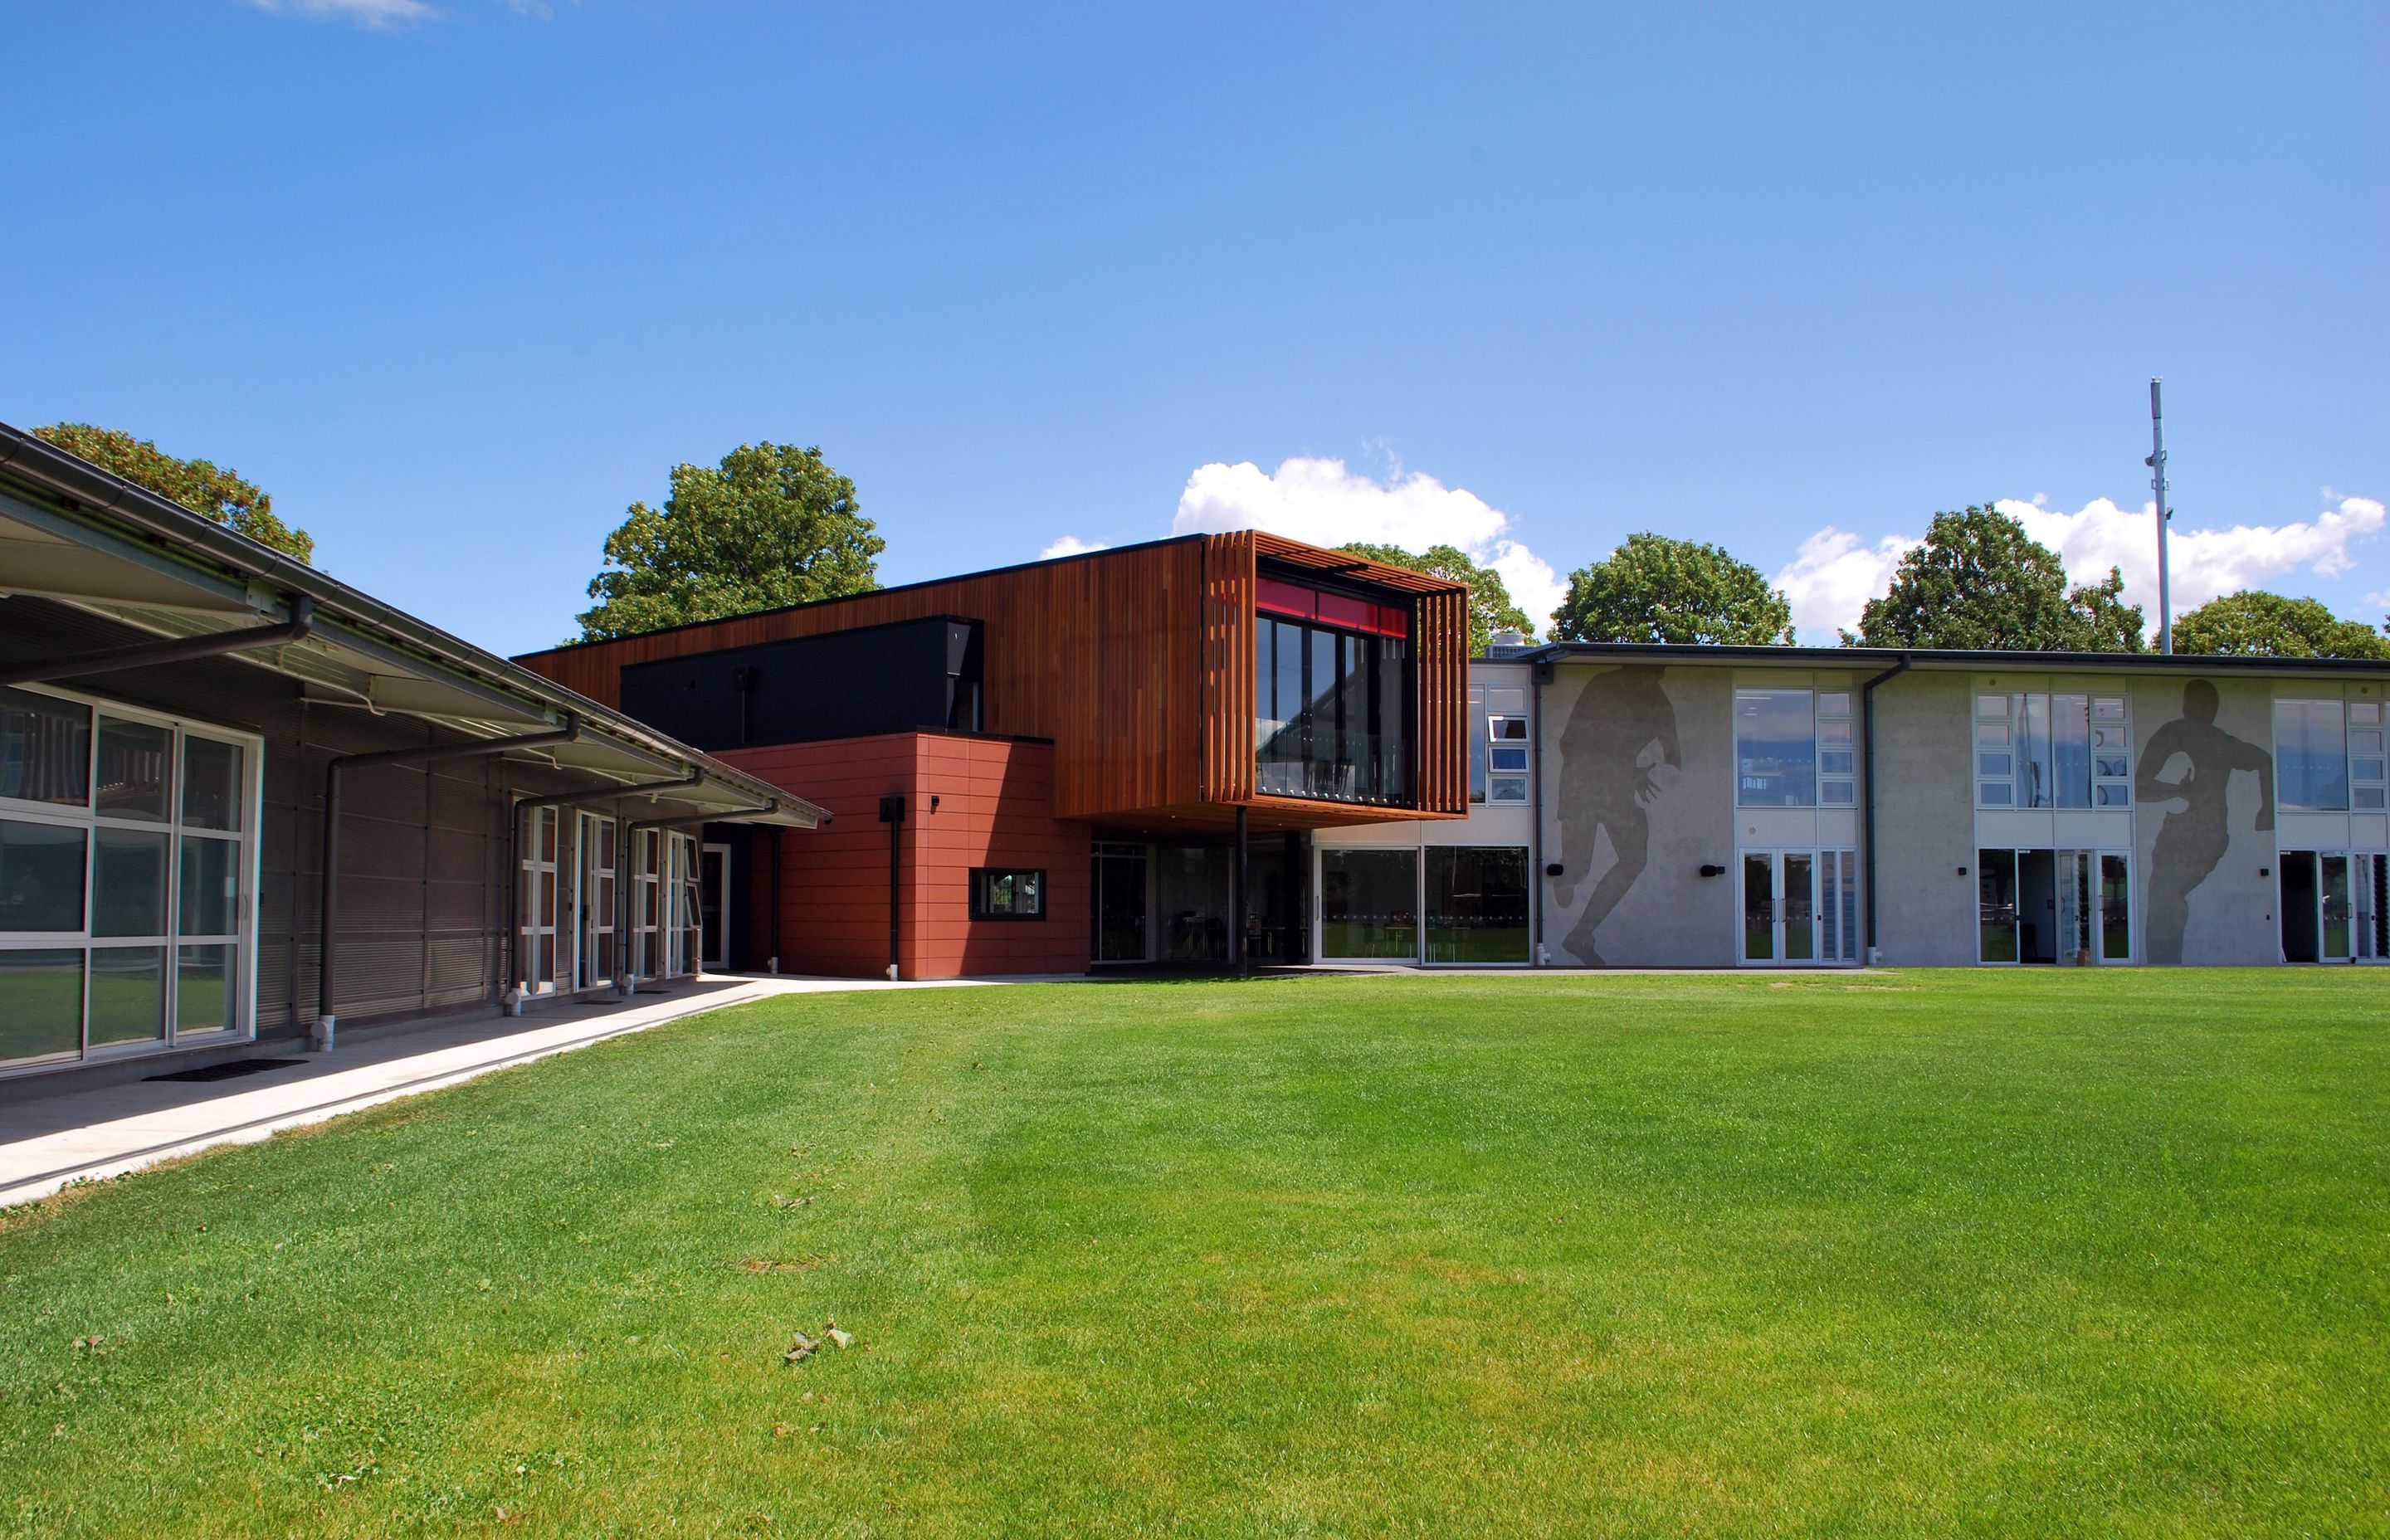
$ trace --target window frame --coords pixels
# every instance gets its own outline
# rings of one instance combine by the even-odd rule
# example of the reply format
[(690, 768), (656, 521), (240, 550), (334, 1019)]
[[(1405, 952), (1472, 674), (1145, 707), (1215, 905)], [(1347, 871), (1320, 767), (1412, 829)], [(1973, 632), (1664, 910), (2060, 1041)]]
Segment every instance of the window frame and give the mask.
[[(972, 921), (1018, 922), (1041, 922), (1048, 918), (1047, 888), (1048, 869), (1014, 866), (983, 866), (970, 868), (968, 879), (969, 917)], [(994, 886), (998, 880), (1016, 879), (1024, 877), (1031, 879), (1034, 907), (1028, 910), (1014, 908), (996, 910), (992, 904)], [(1017, 903), (1018, 883), (1014, 889)]]
[[(77, 830), (84, 836), (81, 924), (76, 930), (0, 931), (0, 952), (61, 951), (82, 954), (80, 1007), (74, 1047), (0, 1061), (0, 1079), (71, 1066), (163, 1054), (180, 1047), (251, 1040), (255, 1037), (264, 743), (263, 736), (204, 720), (38, 682), (7, 687), (79, 707), (86, 713), (84, 796), (81, 805), (0, 796), (0, 819)], [(164, 841), (161, 930), (138, 935), (98, 934), (97, 885), (101, 835), (106, 831), (155, 835)], [(101, 812), (99, 764), (105, 722), (111, 720), (165, 730), (165, 811), (162, 819)], [(93, 984), (97, 953), (155, 952), (160, 959), (161, 997), (156, 1035), (101, 1043), (93, 1042)], [(186, 822), (187, 746), (195, 741), (227, 745), (239, 752), (238, 780), (233, 789), (234, 829), (221, 829)], [(233, 888), (229, 930), (184, 930), (184, 853), (192, 840), (231, 847), (224, 870)], [(218, 1027), (185, 1027), (179, 980), (188, 951), (225, 948), (225, 1022)]]

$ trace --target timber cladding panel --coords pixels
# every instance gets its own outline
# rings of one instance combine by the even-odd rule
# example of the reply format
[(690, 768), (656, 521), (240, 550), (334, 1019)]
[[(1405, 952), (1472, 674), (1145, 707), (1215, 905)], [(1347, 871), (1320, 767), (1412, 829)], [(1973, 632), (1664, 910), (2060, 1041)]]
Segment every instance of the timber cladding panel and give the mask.
[[(1090, 837), (1087, 824), (1056, 819), (1050, 811), (1055, 754), (1052, 744), (923, 732), (730, 751), (723, 758), (779, 785), (801, 785), (834, 815), (828, 827), (782, 837), (780, 936), (770, 941), (769, 855), (759, 850), (750, 863), (750, 915), (757, 918), (765, 955), (777, 954), (786, 971), (863, 977), (879, 976), (889, 963), (889, 827), (877, 821), (880, 797), (905, 795), (907, 816), (899, 832), (900, 963), (907, 978), (1085, 970), (1089, 948)], [(1046, 871), (1046, 918), (1039, 920), (973, 920), (969, 914), (969, 873), (983, 866)]]
[(1165, 540), (523, 656), (522, 664), (605, 705), (620, 707), (621, 670), (629, 664), (944, 614), (984, 621), (984, 728), (987, 734), (1053, 740), (1053, 815), (1065, 818), (1111, 818), (1166, 811), (1202, 821), (1206, 813), (1240, 802), (1291, 825), (1376, 821), (1401, 811), (1323, 803), (1299, 810), (1254, 794), (1254, 590), (1261, 561), (1393, 591), (1414, 603), (1420, 811), (1431, 815), (1465, 815), (1467, 605), (1464, 586), (1249, 530)]

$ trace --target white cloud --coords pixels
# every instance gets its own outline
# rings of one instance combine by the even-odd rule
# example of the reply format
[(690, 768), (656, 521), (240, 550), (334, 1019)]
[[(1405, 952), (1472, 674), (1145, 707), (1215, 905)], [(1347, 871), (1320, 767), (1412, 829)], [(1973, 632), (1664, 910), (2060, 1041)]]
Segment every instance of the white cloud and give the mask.
[(1206, 464), (1189, 474), (1174, 519), (1174, 533), (1215, 533), (1252, 527), (1326, 547), (1359, 541), (1394, 545), (1416, 551), (1439, 544), (1450, 544), (1500, 574), (1512, 598), (1542, 631), (1566, 589), (1550, 565), (1510, 535), (1510, 518), (1464, 488), (1446, 486), (1432, 476), (1394, 467), (1385, 481), (1351, 470), (1343, 459), (1302, 456), (1287, 459), (1272, 473), (1251, 462)]
[(249, 0), (255, 8), (273, 13), (319, 18), (341, 18), (367, 30), (392, 30), (434, 19), (439, 11), (423, 0)]
[(1039, 554), (1039, 559), (1049, 559), (1111, 548), (1108, 542), (1084, 540), (1073, 534), (1065, 534), (1043, 548)]
[[(2170, 589), (2176, 615), (2225, 593), (2259, 586), (2300, 569), (2330, 578), (2351, 571), (2358, 558), (2355, 546), (2384, 533), (2386, 512), (2381, 500), (2344, 496), (2312, 519), (2274, 525), (2191, 528), (2177, 520), (2170, 545)], [(2156, 558), (2152, 506), (2130, 511), (2102, 497), (2070, 514), (2020, 499), (2000, 499), (1994, 507), (2018, 520), (2031, 537), (2059, 553), (2075, 583), (2099, 582), (2113, 565), (2124, 575), (2126, 602), (2141, 604), (2154, 627), (2156, 616)], [(1794, 620), (1805, 641), (1829, 642), (1837, 627), (1856, 628), (1864, 601), (1884, 592), (1900, 558), (1919, 542), (1916, 536), (1886, 536), (1870, 545), (1843, 529), (1830, 526), (1805, 539), (1794, 558), (1774, 579), (1792, 601)]]
[(1856, 630), (1864, 602), (1885, 592), (1901, 557), (1919, 543), (1913, 536), (1885, 536), (1870, 545), (1856, 534), (1831, 525), (1805, 539), (1791, 563), (1778, 572), (1773, 581), (1788, 597), (1798, 640), (1808, 645), (1833, 645), (1842, 627)]
[[(2222, 594), (2266, 585), (2278, 577), (2303, 569), (2321, 577), (2336, 577), (2353, 569), (2358, 558), (2352, 547), (2383, 533), (2385, 505), (2369, 497), (2344, 497), (2311, 520), (2271, 525), (2236, 525), (2229, 528), (2186, 528), (2178, 515), (2170, 544), (2169, 571), (2172, 603), (2177, 615)], [(2060, 553), (2075, 582), (2098, 581), (2112, 565), (2123, 571), (2126, 600), (2141, 604), (2155, 622), (2156, 563), (2153, 504), (2128, 512), (2106, 499), (2097, 499), (2075, 514), (2056, 513), (2005, 499), (1995, 506), (2019, 519), (2032, 537)]]

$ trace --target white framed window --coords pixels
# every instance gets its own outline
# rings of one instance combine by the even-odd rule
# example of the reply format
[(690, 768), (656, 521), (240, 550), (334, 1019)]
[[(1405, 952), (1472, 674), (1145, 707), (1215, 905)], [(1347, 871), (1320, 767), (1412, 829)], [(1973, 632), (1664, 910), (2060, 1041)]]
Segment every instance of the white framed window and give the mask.
[(1818, 774), (1818, 798), (1819, 806), (1851, 806), (1856, 802), (1857, 751), (1852, 693), (1846, 690), (1825, 690), (1817, 694)]
[[(1486, 801), (1493, 803), (1524, 803), (1528, 799), (1528, 778), (1531, 773), (1531, 744), (1529, 738), (1529, 720), (1524, 714), (1495, 714), (1486, 716), (1485, 773)], [(1514, 691), (1497, 691), (1497, 695), (1517, 695)]]
[(2277, 698), (2273, 703), (2277, 804), (2284, 810), (2344, 812), (2351, 807), (2352, 775), (2350, 738), (2344, 701), (2336, 699)]
[(2126, 699), (2120, 695), (2074, 691), (1978, 691), (1973, 725), (1977, 805), (1982, 808), (2070, 809), (2130, 806), (2130, 736)]
[(2384, 714), (2382, 701), (2349, 701), (2347, 707), (2351, 807), (2360, 811), (2378, 811), (2385, 809), (2385, 765)]
[(252, 1033), (260, 738), (49, 687), (0, 687), (0, 1072), (164, 1048)]

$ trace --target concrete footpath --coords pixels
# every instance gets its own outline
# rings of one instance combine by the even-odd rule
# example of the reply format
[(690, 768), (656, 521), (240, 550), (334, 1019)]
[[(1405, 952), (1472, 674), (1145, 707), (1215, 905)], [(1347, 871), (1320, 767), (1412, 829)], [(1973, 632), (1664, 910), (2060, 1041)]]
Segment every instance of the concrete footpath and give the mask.
[(983, 986), (998, 981), (955, 980), (903, 982), (871, 980), (739, 976), (710, 978), (678, 984), (667, 995), (551, 1006), (515, 1019), (479, 1014), (378, 1026), (341, 1039), (332, 1054), (309, 1052), (294, 1044), (259, 1043), (252, 1057), (300, 1059), (299, 1063), (214, 1082), (138, 1081), (0, 1104), (0, 1208), (45, 1198), (72, 1181), (111, 1176), (218, 1145), (262, 1140), (280, 1129), (301, 1126), (728, 1006), (795, 994)]

